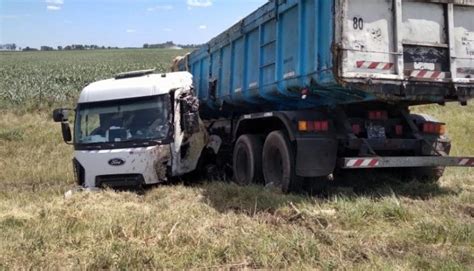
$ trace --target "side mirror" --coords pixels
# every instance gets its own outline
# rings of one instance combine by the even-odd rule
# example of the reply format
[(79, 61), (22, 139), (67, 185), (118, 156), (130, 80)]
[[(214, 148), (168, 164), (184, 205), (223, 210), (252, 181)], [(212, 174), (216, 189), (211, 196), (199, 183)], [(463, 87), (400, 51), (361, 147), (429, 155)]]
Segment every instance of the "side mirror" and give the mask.
[(63, 138), (66, 143), (70, 143), (72, 140), (72, 135), (71, 130), (69, 124), (70, 123), (64, 122), (61, 123), (62, 134)]
[(68, 110), (60, 108), (61, 109), (55, 109), (53, 112), (53, 119), (54, 121), (59, 123), (60, 122), (67, 122), (68, 120)]

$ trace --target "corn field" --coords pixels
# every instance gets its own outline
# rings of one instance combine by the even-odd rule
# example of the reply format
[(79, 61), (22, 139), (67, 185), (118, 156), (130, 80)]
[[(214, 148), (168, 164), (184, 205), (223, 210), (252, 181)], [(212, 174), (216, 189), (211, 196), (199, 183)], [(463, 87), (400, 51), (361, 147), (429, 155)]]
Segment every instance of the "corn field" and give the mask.
[(47, 108), (58, 105), (72, 105), (83, 87), (95, 81), (108, 78), (118, 73), (128, 71), (155, 68), (160, 72), (169, 70), (172, 59), (176, 56), (186, 53), (178, 50), (137, 50), (106, 50), (84, 51), (36, 52), (0, 52), (0, 108), (30, 109)]

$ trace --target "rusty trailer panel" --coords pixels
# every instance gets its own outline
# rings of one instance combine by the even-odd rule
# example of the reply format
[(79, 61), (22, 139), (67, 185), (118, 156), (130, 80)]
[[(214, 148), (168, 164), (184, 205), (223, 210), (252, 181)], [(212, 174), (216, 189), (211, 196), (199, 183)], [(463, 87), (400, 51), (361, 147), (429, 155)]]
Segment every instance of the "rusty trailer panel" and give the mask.
[(340, 73), (342, 80), (349, 82), (353, 79), (370, 78), (374, 82), (381, 80), (399, 81), (403, 84), (408, 84), (414, 81), (425, 83), (430, 82), (448, 83), (452, 85), (466, 86), (474, 84), (474, 19), (474, 1), (427, 1), (405, 0), (382, 1), (374, 0), (340, 0), (336, 9), (343, 20), (336, 20), (336, 42), (339, 46), (341, 57)]

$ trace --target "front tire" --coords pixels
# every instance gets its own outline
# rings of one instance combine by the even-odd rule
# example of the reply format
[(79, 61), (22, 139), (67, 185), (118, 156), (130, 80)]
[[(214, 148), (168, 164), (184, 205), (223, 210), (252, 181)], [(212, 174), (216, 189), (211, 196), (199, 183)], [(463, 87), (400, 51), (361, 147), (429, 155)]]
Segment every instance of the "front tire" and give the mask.
[(263, 173), (266, 186), (274, 187), (285, 193), (292, 191), (298, 190), (300, 186), (299, 178), (296, 177), (295, 170), (295, 156), (289, 140), (285, 133), (282, 131), (274, 131), (267, 136), (263, 149)]
[(253, 183), (257, 183), (261, 182), (263, 178), (262, 169), (262, 140), (256, 135), (247, 134), (239, 137), (235, 145), (233, 153), (233, 170), (234, 180), (237, 184), (242, 185), (249, 185)]

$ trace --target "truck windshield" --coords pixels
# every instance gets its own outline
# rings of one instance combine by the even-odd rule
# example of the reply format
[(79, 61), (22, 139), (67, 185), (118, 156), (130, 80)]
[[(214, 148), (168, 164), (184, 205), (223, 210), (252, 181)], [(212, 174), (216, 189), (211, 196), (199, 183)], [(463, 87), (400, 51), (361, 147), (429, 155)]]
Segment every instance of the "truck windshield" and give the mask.
[(80, 104), (78, 107), (75, 128), (75, 140), (76, 144), (89, 144), (112, 143), (142, 141), (159, 140), (163, 140), (168, 137), (170, 128), (170, 104), (169, 95), (161, 95), (159, 96), (96, 103), (86, 104)]

